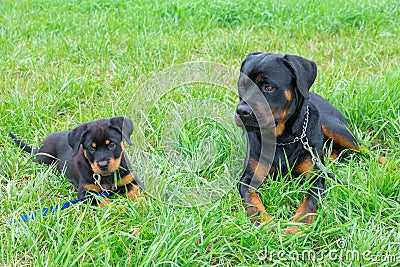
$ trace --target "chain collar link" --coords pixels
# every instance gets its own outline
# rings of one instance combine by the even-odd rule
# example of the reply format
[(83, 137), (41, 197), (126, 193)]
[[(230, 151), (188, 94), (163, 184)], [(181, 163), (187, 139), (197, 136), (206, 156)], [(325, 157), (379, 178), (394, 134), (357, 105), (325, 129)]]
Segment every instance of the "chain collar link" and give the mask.
[(284, 146), (296, 143), (296, 142), (301, 141), (302, 145), (303, 145), (303, 149), (310, 153), (312, 162), (315, 164), (315, 168), (319, 170), (324, 172), (328, 177), (333, 178), (334, 178), (334, 176), (330, 171), (330, 170), (325, 167), (319, 158), (318, 155), (315, 154), (313, 149), (310, 145), (306, 133), (307, 128), (309, 119), (309, 107), (307, 104), (306, 111), (306, 115), (304, 119), (303, 127), (302, 132), (300, 136), (295, 137), (293, 141), (285, 143), (277, 143), (277, 145)]
[(99, 174), (94, 173), (93, 176), (94, 181), (95, 179), (94, 184), (95, 184), (99, 186), (99, 187), (102, 191), (102, 193), (105, 192), (111, 192), (111, 190), (108, 190), (104, 188), (103, 187), (101, 184), (101, 177), (103, 177)]
[(309, 116), (309, 107), (307, 104), (306, 111), (306, 117), (305, 115), (303, 126), (301, 135), (294, 138), (293, 141), (284, 143), (277, 143), (277, 145), (284, 146), (288, 145), (293, 144), (305, 138), (306, 138), (306, 132), (308, 124)]

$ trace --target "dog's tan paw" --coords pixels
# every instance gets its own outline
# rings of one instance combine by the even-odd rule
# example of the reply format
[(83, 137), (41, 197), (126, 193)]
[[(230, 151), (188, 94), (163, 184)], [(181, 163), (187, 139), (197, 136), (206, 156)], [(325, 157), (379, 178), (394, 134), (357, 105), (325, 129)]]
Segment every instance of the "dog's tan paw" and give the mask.
[(301, 231), (299, 227), (295, 226), (289, 226), (283, 231), (287, 234), (291, 234), (293, 235), (299, 233)]

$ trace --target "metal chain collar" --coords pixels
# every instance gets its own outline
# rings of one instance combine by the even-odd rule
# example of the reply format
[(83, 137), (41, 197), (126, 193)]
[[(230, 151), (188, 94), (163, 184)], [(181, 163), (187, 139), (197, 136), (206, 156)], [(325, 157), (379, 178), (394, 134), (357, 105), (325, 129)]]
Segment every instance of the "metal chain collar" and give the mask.
[(309, 152), (312, 158), (312, 160), (314, 163), (319, 161), (317, 156), (314, 153), (312, 148), (309, 143), (309, 141), (306, 134), (309, 118), (309, 107), (307, 104), (306, 111), (306, 117), (305, 115), (303, 126), (301, 135), (294, 138), (293, 141), (284, 143), (277, 143), (277, 145), (284, 146), (296, 143), (296, 142), (301, 141), (302, 144), (304, 149), (308, 152)]
[(334, 178), (334, 176), (330, 171), (330, 170), (326, 168), (320, 160), (318, 156), (316, 156), (312, 148), (309, 143), (306, 132), (308, 124), (309, 118), (309, 107), (307, 104), (306, 111), (306, 116), (305, 116), (301, 135), (294, 138), (294, 140), (290, 142), (284, 143), (277, 143), (277, 145), (284, 146), (296, 143), (296, 142), (301, 141), (302, 145), (303, 145), (303, 149), (310, 153), (312, 161), (315, 165), (316, 168), (326, 173), (328, 177), (333, 178)]
[(108, 190), (102, 187), (101, 182), (101, 175), (99, 174), (94, 173), (93, 176), (94, 181), (95, 179), (94, 184), (95, 184), (99, 186), (99, 188), (103, 191), (101, 192), (106, 192), (110, 191), (111, 193), (111, 190)]
[[(284, 146), (288, 145), (293, 144), (305, 138), (306, 138), (306, 132), (308, 124), (309, 116), (309, 107), (307, 104), (306, 111), (306, 116), (305, 116), (303, 125), (302, 132), (300, 136), (295, 137), (293, 141), (284, 143), (277, 143), (277, 145)], [(307, 142), (308, 144), (308, 139)], [(304, 143), (303, 144), (304, 146)]]

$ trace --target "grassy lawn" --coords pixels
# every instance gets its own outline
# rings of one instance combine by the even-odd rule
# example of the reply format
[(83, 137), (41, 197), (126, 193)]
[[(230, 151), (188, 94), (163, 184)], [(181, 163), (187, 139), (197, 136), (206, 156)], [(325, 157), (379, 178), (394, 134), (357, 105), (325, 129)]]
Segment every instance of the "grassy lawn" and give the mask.
[[(70, 129), (86, 121), (121, 115), (131, 117), (135, 123), (134, 146), (128, 149), (135, 170), (148, 188), (145, 201), (138, 203), (114, 196), (110, 205), (103, 209), (82, 204), (24, 223), (0, 226), (0, 266), (270, 266), (393, 266), (400, 261), (400, 206), (391, 199), (400, 199), (400, 172), (394, 168), (400, 164), (400, 8), (396, 0), (276, 1), (151, 1), (93, 0), (79, 1), (7, 0), (0, 3), (0, 192), (0, 221), (11, 220), (29, 212), (77, 198), (77, 192), (69, 181), (50, 167), (33, 163), (25, 153), (16, 148), (6, 134), (11, 130), (31, 145), (38, 145), (43, 138), (55, 131)], [(240, 177), (245, 155), (246, 138), (234, 123), (233, 116), (237, 99), (235, 90), (236, 74), (245, 56), (254, 51), (297, 54), (317, 62), (319, 73), (312, 91), (320, 93), (344, 113), (353, 132), (363, 146), (371, 148), (371, 153), (363, 155), (348, 153), (329, 167), (342, 183), (329, 180), (314, 223), (295, 235), (284, 235), (283, 230), (290, 221), (310, 184), (285, 176), (269, 182), (260, 189), (267, 211), (275, 217), (275, 224), (258, 227), (252, 225), (243, 208), (236, 184)], [(220, 66), (210, 70), (215, 74), (191, 83), (184, 82), (196, 68), (186, 62), (213, 62)], [(378, 154), (387, 157), (387, 165), (377, 164)]]

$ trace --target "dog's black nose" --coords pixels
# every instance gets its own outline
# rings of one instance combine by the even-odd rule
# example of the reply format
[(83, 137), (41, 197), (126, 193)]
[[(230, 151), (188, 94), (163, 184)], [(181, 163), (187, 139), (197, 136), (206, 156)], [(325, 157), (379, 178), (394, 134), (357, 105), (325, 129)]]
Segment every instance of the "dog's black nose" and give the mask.
[(248, 116), (252, 114), (252, 110), (246, 103), (242, 103), (242, 102), (238, 104), (237, 108), (236, 113), (242, 117), (244, 117)]
[(108, 161), (99, 161), (98, 164), (99, 168), (102, 169), (107, 169), (108, 167)]

